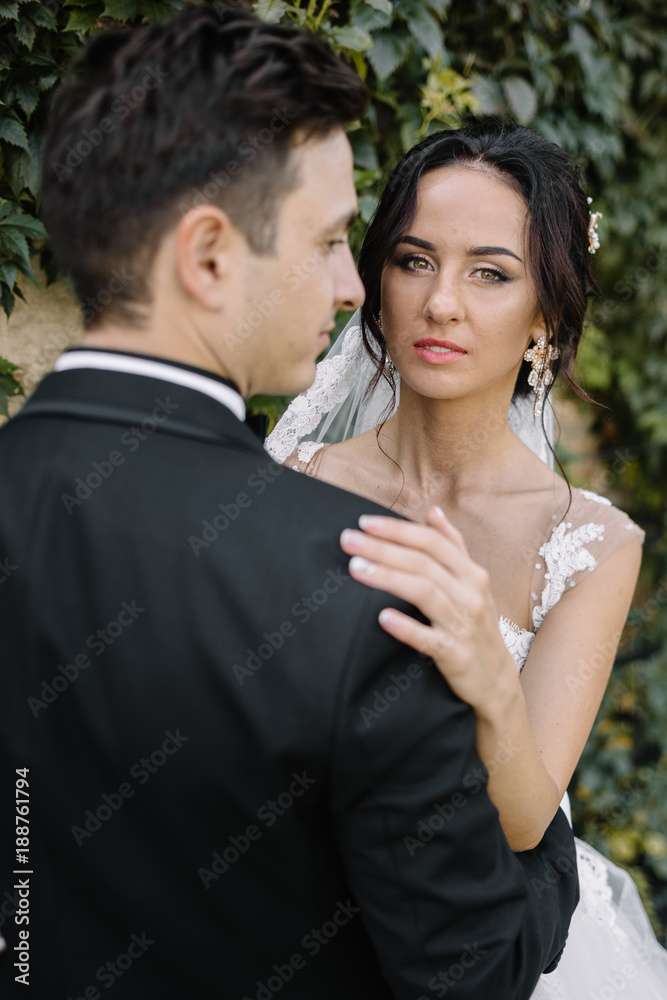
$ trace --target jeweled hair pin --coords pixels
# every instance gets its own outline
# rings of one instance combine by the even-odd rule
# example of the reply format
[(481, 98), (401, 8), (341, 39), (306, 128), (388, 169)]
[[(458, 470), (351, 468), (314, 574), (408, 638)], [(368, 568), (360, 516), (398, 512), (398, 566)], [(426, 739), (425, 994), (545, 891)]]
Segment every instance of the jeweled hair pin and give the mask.
[[(601, 212), (593, 212), (589, 210), (589, 218), (590, 218), (588, 230), (589, 236), (588, 252), (594, 255), (600, 246), (600, 240), (598, 232), (597, 232), (599, 220), (603, 217)], [(588, 196), (587, 201), (589, 205), (592, 203), (592, 198)]]

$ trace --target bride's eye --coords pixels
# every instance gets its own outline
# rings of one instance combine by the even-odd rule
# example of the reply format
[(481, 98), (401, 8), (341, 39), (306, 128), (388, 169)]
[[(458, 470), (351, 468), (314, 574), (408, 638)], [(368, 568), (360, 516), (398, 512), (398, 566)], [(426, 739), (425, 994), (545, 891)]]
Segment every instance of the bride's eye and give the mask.
[(490, 267), (478, 267), (473, 271), (473, 275), (477, 275), (481, 278), (483, 282), (491, 284), (509, 281), (509, 278), (502, 270)]
[(404, 270), (409, 271), (426, 271), (431, 267), (431, 263), (429, 259), (417, 255), (410, 254), (401, 256), (396, 260), (396, 264)]

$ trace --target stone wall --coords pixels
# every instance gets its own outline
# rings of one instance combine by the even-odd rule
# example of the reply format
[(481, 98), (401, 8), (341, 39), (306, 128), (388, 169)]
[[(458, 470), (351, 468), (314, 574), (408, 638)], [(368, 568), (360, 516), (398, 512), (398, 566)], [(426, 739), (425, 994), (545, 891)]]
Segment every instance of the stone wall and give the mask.
[[(26, 298), (26, 303), (18, 299), (9, 321), (0, 309), (0, 356), (20, 366), (21, 370), (15, 374), (26, 394), (30, 393), (45, 374), (51, 369), (56, 358), (67, 347), (80, 343), (83, 333), (83, 325), (80, 312), (65, 280), (47, 287), (44, 275), (38, 272), (38, 286), (26, 280), (21, 280), (21, 289)], [(10, 413), (14, 413), (24, 402), (21, 396), (10, 401)]]

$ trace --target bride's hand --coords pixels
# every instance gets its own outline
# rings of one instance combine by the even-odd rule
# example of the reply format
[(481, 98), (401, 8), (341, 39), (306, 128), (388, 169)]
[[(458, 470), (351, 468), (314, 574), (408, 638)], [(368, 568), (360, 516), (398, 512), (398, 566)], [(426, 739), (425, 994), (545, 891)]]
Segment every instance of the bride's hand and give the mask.
[(418, 608), (431, 624), (424, 624), (395, 609), (387, 608), (380, 613), (379, 620), (383, 629), (399, 640), (432, 658), (456, 694), (479, 711), (491, 710), (499, 693), (516, 681), (516, 667), (502, 640), (487, 571), (471, 559), (461, 535), (447, 519), (439, 507), (429, 509), (425, 525), (389, 517), (367, 516), (360, 518), (361, 531), (346, 529), (341, 536), (341, 548), (352, 557), (349, 567), (352, 577), (370, 587), (386, 591)]

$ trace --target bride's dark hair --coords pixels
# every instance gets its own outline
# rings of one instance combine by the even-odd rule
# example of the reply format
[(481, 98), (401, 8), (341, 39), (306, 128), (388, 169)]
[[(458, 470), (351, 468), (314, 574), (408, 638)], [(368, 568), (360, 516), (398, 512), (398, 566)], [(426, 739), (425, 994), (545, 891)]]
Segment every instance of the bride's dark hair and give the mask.
[[(574, 382), (571, 375), (590, 297), (598, 293), (589, 252), (589, 207), (578, 166), (567, 153), (529, 128), (487, 117), (456, 129), (441, 131), (425, 138), (406, 153), (389, 178), (363, 242), (358, 265), (367, 296), (362, 309), (362, 333), (365, 345), (377, 368), (370, 392), (386, 372), (387, 347), (378, 323), (383, 269), (416, 215), (418, 183), (427, 172), (450, 165), (462, 165), (490, 170), (507, 183), (527, 202), (527, 244), (528, 267), (535, 287), (540, 312), (550, 344), (559, 347), (560, 357), (551, 365), (554, 377), (561, 371), (578, 394), (588, 398)], [(527, 381), (531, 365), (523, 360), (516, 383), (514, 397), (524, 396), (532, 391)]]

